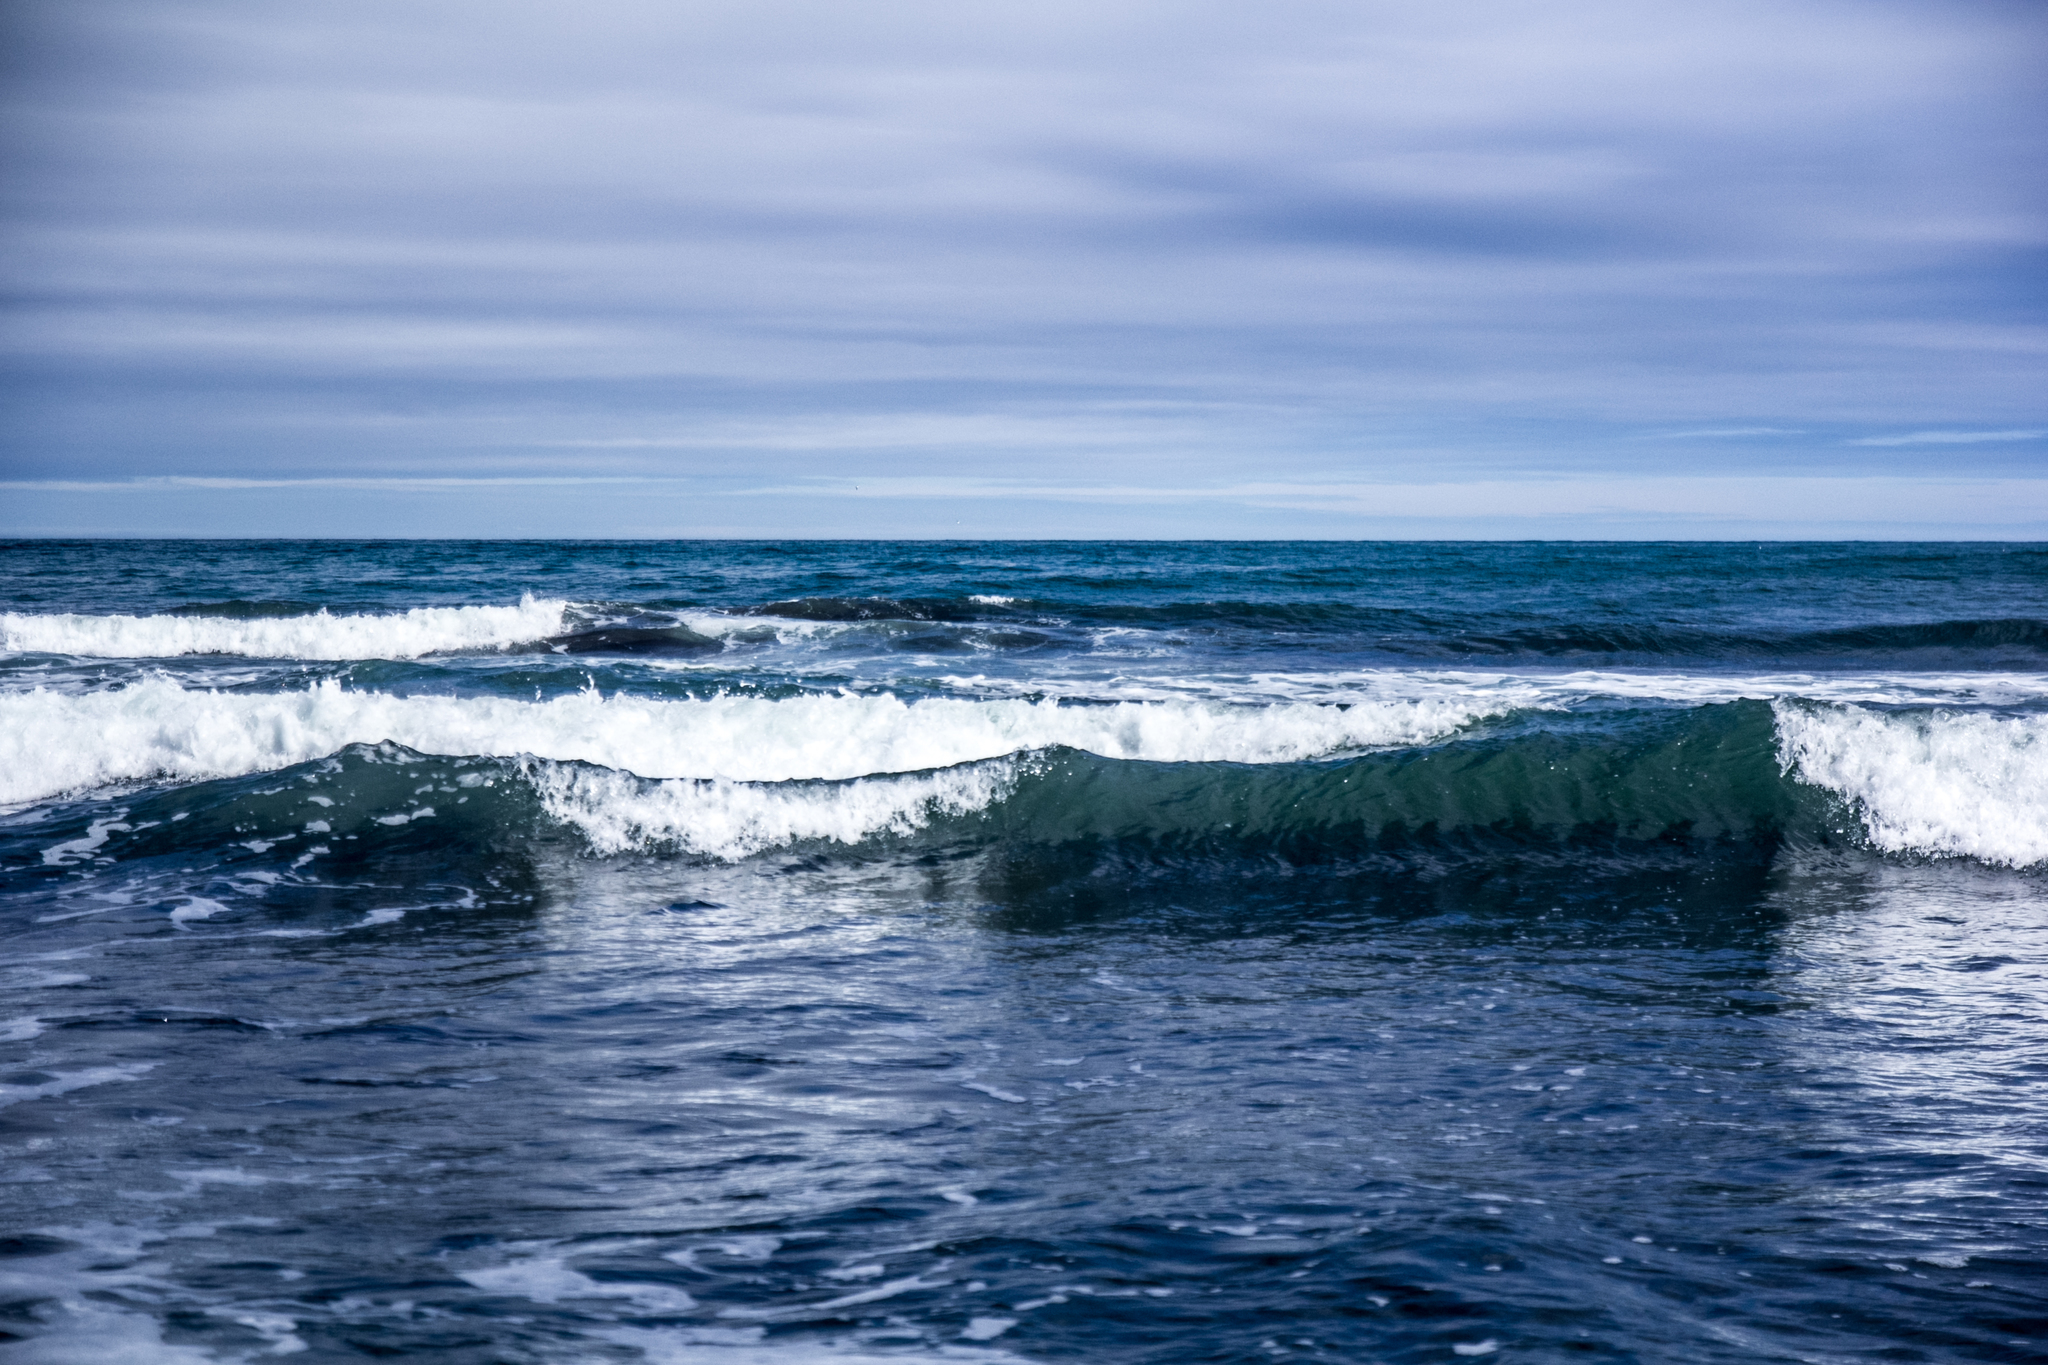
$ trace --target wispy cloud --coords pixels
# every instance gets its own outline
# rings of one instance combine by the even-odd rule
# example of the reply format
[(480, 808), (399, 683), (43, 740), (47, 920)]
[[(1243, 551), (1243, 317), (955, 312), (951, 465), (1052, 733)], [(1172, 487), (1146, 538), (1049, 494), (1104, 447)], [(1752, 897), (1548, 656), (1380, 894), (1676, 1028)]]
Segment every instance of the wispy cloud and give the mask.
[(1803, 429), (1759, 426), (1694, 429), (1657, 433), (1663, 439), (1708, 439), (1798, 435), (1803, 434)]
[(1818, 525), (1831, 521), (1911, 521), (1918, 518), (2037, 526), (2048, 523), (2048, 478), (1982, 478), (1814, 476), (1742, 477), (1617, 475), (1604, 477), (1498, 478), (1401, 483), (1351, 479), (1271, 480), (1168, 486), (1127, 483), (935, 476), (818, 480), (797, 484), (737, 487), (727, 495), (751, 497), (824, 496), (879, 501), (911, 500), (968, 503), (995, 500), (1127, 505), (1205, 504), (1304, 510), (1372, 518), (1497, 519), (1504, 522), (1565, 518), (1750, 519), (1769, 522), (1795, 516)]
[(1889, 436), (1859, 438), (1849, 441), (1850, 445), (1880, 447), (1930, 445), (1964, 445), (2036, 440), (2048, 437), (2048, 428), (1990, 431), (1970, 431), (1936, 430)]

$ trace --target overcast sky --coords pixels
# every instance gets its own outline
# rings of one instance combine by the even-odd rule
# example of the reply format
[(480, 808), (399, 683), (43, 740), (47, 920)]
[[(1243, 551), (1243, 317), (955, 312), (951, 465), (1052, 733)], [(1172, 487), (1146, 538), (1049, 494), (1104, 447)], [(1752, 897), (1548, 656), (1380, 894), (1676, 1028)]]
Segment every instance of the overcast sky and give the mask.
[(484, 534), (2048, 536), (2048, 10), (2035, 0), (1316, 2), (746, 3), (13, 0), (4, 8), (6, 369), (0, 533)]

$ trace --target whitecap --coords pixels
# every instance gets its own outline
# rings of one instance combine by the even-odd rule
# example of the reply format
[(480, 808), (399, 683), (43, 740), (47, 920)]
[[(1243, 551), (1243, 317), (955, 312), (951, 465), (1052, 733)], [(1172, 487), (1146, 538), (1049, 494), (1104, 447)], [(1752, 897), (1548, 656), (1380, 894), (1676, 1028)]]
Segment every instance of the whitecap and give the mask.
[(48, 1073), (50, 1078), (46, 1081), (0, 1085), (0, 1109), (23, 1102), (106, 1084), (135, 1080), (155, 1067), (155, 1063), (144, 1062), (86, 1068), (70, 1072)]
[(566, 602), (528, 597), (516, 606), (419, 607), (402, 613), (331, 615), (324, 610), (304, 616), (247, 619), (218, 617), (0, 613), (0, 651), (134, 659), (216, 655), (317, 660), (408, 659), (428, 654), (501, 649), (563, 633)]
[(694, 1299), (684, 1290), (664, 1285), (598, 1281), (568, 1266), (565, 1255), (538, 1255), (494, 1266), (456, 1272), (462, 1279), (485, 1292), (551, 1305), (567, 1299), (622, 1299), (631, 1301), (636, 1310), (652, 1315), (688, 1312), (696, 1307)]
[(1857, 812), (1873, 845), (1886, 852), (1968, 857), (2021, 868), (2048, 862), (2048, 716), (1873, 711), (1853, 705), (1828, 706), (1779, 703), (1775, 711), (1781, 760), (1800, 780), (1836, 793)]

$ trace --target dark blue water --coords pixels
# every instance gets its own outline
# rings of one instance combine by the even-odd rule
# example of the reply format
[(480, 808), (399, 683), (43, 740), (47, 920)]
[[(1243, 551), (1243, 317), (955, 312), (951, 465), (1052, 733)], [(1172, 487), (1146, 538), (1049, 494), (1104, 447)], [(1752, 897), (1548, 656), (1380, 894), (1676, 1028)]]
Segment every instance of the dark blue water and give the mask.
[(0, 1360), (614, 1362), (1112, 1361), (2024, 1361), (2048, 1350), (2048, 547), (1963, 545), (26, 543), (0, 554)]

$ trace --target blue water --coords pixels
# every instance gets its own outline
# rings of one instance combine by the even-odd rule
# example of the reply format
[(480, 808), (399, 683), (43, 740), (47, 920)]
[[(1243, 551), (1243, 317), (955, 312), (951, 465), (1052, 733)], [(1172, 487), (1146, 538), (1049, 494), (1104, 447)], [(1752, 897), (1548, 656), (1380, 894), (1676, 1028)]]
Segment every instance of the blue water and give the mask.
[(0, 1360), (581, 1362), (1180, 1361), (2026, 1361), (2048, 1350), (2048, 547), (2031, 545), (12, 542), (0, 554)]

